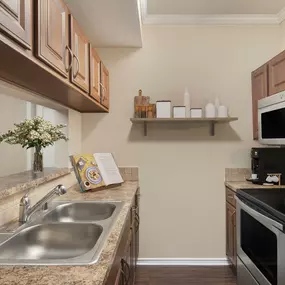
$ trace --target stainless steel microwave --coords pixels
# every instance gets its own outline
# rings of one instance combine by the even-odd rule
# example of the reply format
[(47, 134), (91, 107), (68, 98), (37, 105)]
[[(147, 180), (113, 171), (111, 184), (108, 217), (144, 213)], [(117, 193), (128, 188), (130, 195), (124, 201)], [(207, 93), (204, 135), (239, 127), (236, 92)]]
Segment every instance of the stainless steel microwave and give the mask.
[(260, 100), (258, 102), (258, 131), (259, 141), (261, 144), (272, 145), (285, 145), (285, 91), (279, 93)]

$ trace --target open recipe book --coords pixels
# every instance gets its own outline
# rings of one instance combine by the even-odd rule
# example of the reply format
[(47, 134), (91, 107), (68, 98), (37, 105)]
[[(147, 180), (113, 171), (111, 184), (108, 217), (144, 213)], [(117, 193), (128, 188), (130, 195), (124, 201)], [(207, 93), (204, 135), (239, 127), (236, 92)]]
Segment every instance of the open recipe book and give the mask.
[(114, 184), (118, 184), (123, 182), (122, 177), (116, 164), (113, 155), (110, 153), (95, 153), (93, 154), (82, 154), (70, 156), (70, 159), (72, 164), (78, 181), (82, 192), (97, 188)]

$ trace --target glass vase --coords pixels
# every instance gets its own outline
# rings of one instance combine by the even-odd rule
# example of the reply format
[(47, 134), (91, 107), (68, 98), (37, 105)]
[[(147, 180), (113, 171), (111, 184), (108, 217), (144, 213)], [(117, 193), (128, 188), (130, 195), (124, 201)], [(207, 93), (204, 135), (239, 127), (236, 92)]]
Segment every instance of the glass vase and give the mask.
[(34, 157), (33, 168), (33, 172), (35, 173), (39, 173), (43, 172), (43, 155), (41, 151), (41, 148), (40, 147), (36, 147), (35, 150)]

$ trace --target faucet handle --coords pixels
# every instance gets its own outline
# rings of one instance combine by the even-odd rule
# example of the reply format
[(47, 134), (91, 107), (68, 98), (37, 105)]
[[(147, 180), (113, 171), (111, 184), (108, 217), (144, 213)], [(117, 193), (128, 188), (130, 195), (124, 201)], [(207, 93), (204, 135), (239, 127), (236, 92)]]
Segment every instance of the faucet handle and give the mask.
[(30, 200), (27, 194), (26, 194), (21, 198), (20, 202), (20, 206), (23, 206), (28, 209), (29, 207), (30, 209)]
[(28, 211), (29, 211), (31, 207), (30, 202), (30, 200), (27, 194), (25, 194), (21, 199), (19, 205), (19, 222), (25, 223), (27, 221)]
[(64, 195), (67, 191), (65, 186), (60, 184), (58, 186), (57, 184), (56, 191), (57, 195), (62, 196), (60, 195)]

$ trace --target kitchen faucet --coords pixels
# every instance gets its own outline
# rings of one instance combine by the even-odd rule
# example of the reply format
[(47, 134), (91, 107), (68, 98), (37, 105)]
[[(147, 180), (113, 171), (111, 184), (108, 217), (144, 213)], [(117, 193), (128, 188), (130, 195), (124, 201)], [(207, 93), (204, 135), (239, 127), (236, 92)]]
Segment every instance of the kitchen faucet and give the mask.
[(63, 195), (67, 192), (65, 186), (61, 185), (57, 185), (57, 186), (40, 200), (32, 207), (31, 208), (30, 201), (30, 200), (27, 194), (26, 194), (21, 198), (19, 208), (19, 222), (24, 223), (26, 223), (32, 214), (42, 207), (42, 208), (47, 209), (47, 203), (52, 200), (55, 196), (59, 196)]

